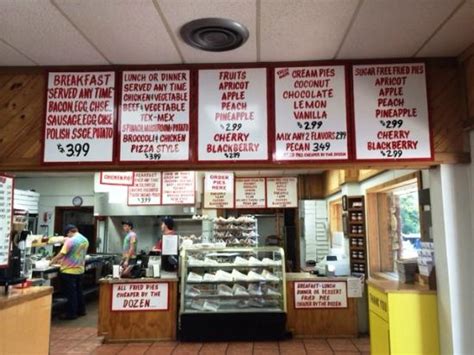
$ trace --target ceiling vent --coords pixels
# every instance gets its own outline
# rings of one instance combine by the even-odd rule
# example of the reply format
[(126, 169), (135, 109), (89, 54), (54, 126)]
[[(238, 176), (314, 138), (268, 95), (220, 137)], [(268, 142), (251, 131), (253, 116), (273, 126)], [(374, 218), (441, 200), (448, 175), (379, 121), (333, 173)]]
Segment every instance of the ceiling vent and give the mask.
[(249, 33), (246, 27), (236, 21), (218, 18), (204, 18), (189, 22), (182, 27), (180, 31), (181, 36), (186, 43), (195, 48), (207, 51), (219, 52), (232, 50), (239, 47), (245, 43), (249, 37)]

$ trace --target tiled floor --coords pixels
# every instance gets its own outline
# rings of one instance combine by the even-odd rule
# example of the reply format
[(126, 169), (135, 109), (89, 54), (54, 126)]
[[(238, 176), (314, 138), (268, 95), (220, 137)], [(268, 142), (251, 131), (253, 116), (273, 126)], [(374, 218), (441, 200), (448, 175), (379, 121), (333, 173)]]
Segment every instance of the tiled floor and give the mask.
[(50, 353), (51, 355), (68, 354), (124, 354), (137, 355), (141, 354), (174, 355), (191, 355), (196, 354), (217, 355), (221, 354), (230, 355), (243, 355), (247, 354), (262, 355), (284, 354), (293, 355), (300, 355), (312, 354), (317, 355), (340, 354), (352, 355), (359, 354), (370, 354), (369, 338), (347, 339), (342, 338), (291, 340), (276, 342), (260, 342), (198, 343), (164, 342), (109, 344), (102, 344), (102, 339), (96, 336), (97, 331), (96, 327), (87, 327), (61, 326), (55, 325), (52, 327)]

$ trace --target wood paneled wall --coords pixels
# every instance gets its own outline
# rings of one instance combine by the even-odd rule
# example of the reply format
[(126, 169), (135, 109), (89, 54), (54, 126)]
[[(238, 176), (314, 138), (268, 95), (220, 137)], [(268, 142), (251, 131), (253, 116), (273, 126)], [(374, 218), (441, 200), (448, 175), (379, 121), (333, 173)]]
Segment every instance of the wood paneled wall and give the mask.
[(466, 129), (474, 129), (474, 43), (460, 58), (463, 66), (465, 78), (466, 98), (468, 115), (467, 116)]
[[(36, 68), (0, 68), (0, 171), (54, 170), (64, 170), (63, 166), (45, 167), (41, 165), (42, 148), (41, 144), (43, 127), (46, 83), (46, 73), (44, 69)], [(427, 74), (429, 86), (429, 101), (431, 109), (435, 155), (435, 163), (456, 163), (469, 161), (466, 127), (471, 126), (474, 109), (474, 78), (468, 82), (469, 99), (466, 98), (464, 83), (464, 71), (455, 59), (445, 59), (443, 60), (429, 60), (427, 66)], [(297, 168), (309, 169), (320, 168), (339, 169), (405, 167), (424, 167), (431, 164), (425, 163), (377, 163), (377, 165), (365, 163), (352, 163), (316, 164), (312, 163), (288, 164), (261, 163), (258, 168), (282, 169)], [(135, 170), (159, 169), (164, 170), (197, 168), (187, 163), (182, 164), (151, 166), (143, 165)], [(255, 169), (255, 164), (222, 164), (221, 169)], [(100, 169), (114, 170), (119, 169), (129, 169), (133, 166), (113, 164), (106, 166), (101, 166)], [(97, 170), (99, 167), (84, 164), (70, 169)], [(467, 69), (473, 78), (474, 60), (469, 57)], [(216, 166), (199, 164), (199, 168), (204, 169)], [(469, 102), (470, 115), (467, 114), (467, 102)]]

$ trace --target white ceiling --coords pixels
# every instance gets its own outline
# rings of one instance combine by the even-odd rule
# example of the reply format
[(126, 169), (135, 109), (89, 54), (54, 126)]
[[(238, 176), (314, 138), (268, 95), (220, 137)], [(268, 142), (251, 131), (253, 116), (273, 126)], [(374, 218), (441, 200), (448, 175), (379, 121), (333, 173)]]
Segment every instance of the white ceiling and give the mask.
[[(99, 0), (0, 0), (0, 66), (136, 64), (201, 63), (316, 60), (436, 56), (457, 56), (474, 42), (474, 0)], [(179, 37), (179, 28), (187, 22), (200, 17), (221, 17), (234, 19), (245, 25), (250, 30), (250, 38), (240, 49), (222, 53), (203, 52), (187, 46)]]

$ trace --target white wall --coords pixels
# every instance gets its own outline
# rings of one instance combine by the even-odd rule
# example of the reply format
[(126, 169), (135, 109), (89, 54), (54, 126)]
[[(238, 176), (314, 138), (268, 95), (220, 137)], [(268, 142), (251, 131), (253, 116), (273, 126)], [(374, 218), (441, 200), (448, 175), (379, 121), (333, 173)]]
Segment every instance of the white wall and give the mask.
[[(94, 206), (94, 182), (92, 174), (91, 176), (71, 177), (48, 177), (42, 176), (31, 178), (15, 178), (15, 187), (24, 190), (34, 190), (40, 194), (39, 205), (39, 225), (46, 224), (49, 226), (49, 233), (51, 236), (54, 231), (54, 213), (55, 207), (73, 207), (72, 200), (74, 196), (81, 196), (83, 199), (83, 206)], [(51, 219), (46, 222), (43, 219), (44, 213), (51, 213)], [(38, 233), (42, 233), (43, 229), (38, 226)]]

